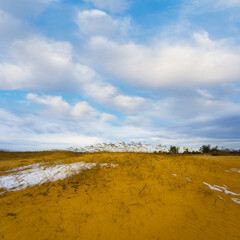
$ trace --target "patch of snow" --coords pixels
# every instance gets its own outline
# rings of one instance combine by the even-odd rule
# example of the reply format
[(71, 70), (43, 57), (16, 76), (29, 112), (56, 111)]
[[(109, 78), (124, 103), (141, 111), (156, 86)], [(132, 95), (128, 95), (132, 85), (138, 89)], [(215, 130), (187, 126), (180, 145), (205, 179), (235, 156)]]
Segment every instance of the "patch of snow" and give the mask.
[[(80, 173), (81, 171), (93, 168), (93, 167), (97, 166), (97, 163), (92, 163), (79, 162), (75, 163), (67, 164), (48, 166), (42, 166), (42, 164), (35, 164), (22, 167), (10, 170), (10, 172), (15, 171), (12, 174), (0, 176), (0, 187), (6, 191), (14, 191), (23, 189), (32, 186), (42, 184), (46, 182), (52, 182), (64, 179)], [(110, 165), (103, 163), (99, 166), (106, 167)], [(15, 172), (17, 170), (24, 170), (22, 171)]]
[(218, 199), (224, 200), (220, 195), (216, 195), (220, 198)]
[(100, 163), (99, 165), (102, 167), (108, 167), (108, 164), (106, 163)]
[(190, 182), (192, 182), (192, 180), (190, 178), (186, 177), (186, 180)]
[(16, 168), (5, 171), (6, 173), (11, 172), (13, 172), (27, 169), (31, 168), (35, 168), (41, 166), (42, 164), (43, 163), (38, 163), (36, 164), (28, 165)]
[(240, 204), (240, 199), (236, 198), (231, 198), (235, 203)]
[(230, 170), (230, 171), (240, 173), (240, 169), (233, 168), (231, 169)]
[(178, 175), (175, 174), (171, 174), (176, 177)]
[(228, 188), (225, 184), (222, 188), (222, 186), (214, 185), (214, 187), (221, 188), (219, 189), (226, 190)]
[(209, 184), (205, 182), (202, 183), (206, 185), (210, 188), (210, 189), (218, 191), (223, 192), (227, 195), (229, 195), (240, 196), (240, 194), (235, 193), (226, 189), (228, 188), (225, 184), (223, 187), (221, 186), (216, 185), (212, 186)]
[(202, 183), (206, 185), (210, 188), (210, 189), (222, 192), (222, 190), (216, 187), (212, 186), (209, 184), (205, 182)]
[(117, 167), (118, 165), (119, 164), (114, 164), (110, 163), (112, 164), (104, 163), (100, 163), (99, 165), (102, 167)]
[(236, 196), (240, 196), (240, 194), (237, 194), (226, 189), (228, 189), (228, 188), (225, 184), (224, 187), (218, 186), (219, 185), (215, 185), (213, 186), (221, 189), (224, 190), (225, 194), (235, 195)]
[(240, 194), (237, 194), (233, 192), (226, 190), (225, 189), (225, 194), (228, 194), (236, 196), (240, 196)]
[(117, 167), (119, 165), (117, 164), (112, 164), (111, 162), (110, 166), (113, 167)]

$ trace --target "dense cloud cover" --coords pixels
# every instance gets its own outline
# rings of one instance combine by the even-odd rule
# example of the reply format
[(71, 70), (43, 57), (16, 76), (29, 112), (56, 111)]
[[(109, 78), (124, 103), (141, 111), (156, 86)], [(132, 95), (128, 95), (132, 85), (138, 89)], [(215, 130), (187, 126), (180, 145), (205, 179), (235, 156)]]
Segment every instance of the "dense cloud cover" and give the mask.
[(28, 0), (10, 1), (0, 0), (0, 148), (13, 150), (64, 148), (102, 142), (131, 141), (167, 144), (195, 147), (206, 143), (223, 145), (227, 147), (238, 147), (240, 142), (239, 128), (240, 116), (240, 19), (238, 14), (240, 9), (240, 1), (234, 0), (175, 1), (95, 0), (74, 1), (70, 0), (38, 0), (33, 2)]

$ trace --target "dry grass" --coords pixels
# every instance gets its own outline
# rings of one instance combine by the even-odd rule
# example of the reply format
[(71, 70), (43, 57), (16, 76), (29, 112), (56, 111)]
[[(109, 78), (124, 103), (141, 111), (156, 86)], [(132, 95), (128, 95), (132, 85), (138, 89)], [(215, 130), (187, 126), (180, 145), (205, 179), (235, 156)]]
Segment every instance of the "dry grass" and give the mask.
[(228, 172), (224, 171), (233, 168), (240, 169), (240, 157), (224, 157), (171, 155), (164, 155), (141, 153), (95, 153), (81, 154), (69, 152), (8, 153), (0, 152), (0, 175), (9, 169), (45, 161), (51, 164), (56, 162), (69, 163), (84, 161), (93, 163), (97, 162), (118, 164), (118, 167), (104, 168), (96, 167), (64, 180), (32, 187), (20, 191), (10, 192), (0, 195), (0, 239), (68, 239), (91, 240), (96, 239), (111, 240), (124, 239), (139, 240), (143, 239), (184, 240), (192, 239), (221, 240), (240, 240), (240, 206), (231, 200), (231, 195), (212, 190), (202, 182), (220, 186), (227, 185), (232, 192), (240, 193), (240, 187), (239, 182), (240, 176), (239, 172)]

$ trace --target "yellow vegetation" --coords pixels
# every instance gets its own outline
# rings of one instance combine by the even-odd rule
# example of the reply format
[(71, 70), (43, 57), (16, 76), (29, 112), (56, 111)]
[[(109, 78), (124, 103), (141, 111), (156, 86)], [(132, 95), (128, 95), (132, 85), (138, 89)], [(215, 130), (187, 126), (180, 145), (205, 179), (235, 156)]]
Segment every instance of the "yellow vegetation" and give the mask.
[(0, 153), (0, 175), (4, 175), (6, 170), (17, 167), (40, 162), (48, 162), (48, 164), (81, 162), (97, 162), (118, 164), (118, 166), (102, 168), (98, 166), (67, 179), (47, 183), (18, 191), (5, 193), (0, 195), (0, 239), (37, 240), (67, 239), (92, 240), (96, 239), (111, 240), (146, 240), (150, 239), (173, 240), (223, 240), (240, 239), (240, 205), (232, 200), (233, 195), (210, 189), (203, 181), (211, 185), (228, 186), (229, 190), (235, 193), (240, 193), (240, 173), (226, 170), (233, 168), (240, 169), (240, 157), (223, 157), (180, 155), (164, 155), (141, 153), (82, 153), (60, 152), (12, 153)]

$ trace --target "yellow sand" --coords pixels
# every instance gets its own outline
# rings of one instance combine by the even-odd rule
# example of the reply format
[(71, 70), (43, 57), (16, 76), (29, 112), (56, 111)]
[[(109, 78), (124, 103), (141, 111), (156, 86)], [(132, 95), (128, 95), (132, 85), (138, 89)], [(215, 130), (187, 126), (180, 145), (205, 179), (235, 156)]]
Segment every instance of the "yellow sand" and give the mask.
[(37, 153), (0, 153), (0, 176), (8, 169), (40, 162), (57, 163), (70, 163), (83, 161), (88, 162), (101, 162), (118, 164), (118, 167), (104, 168), (97, 167), (83, 172), (71, 178), (28, 188), (20, 191), (4, 193), (0, 195), (0, 239), (48, 240), (55, 239), (67, 239), (92, 240), (97, 239), (146, 240), (150, 239), (173, 240), (220, 240), (240, 240), (240, 205), (232, 201), (233, 196), (220, 192), (212, 190), (202, 182), (220, 186), (227, 185), (232, 192), (240, 193), (240, 173), (224, 171), (233, 168), (240, 169), (240, 157), (226, 156), (222, 157), (202, 156), (179, 156), (133, 153), (104, 153), (82, 154), (66, 152), (39, 152)]

